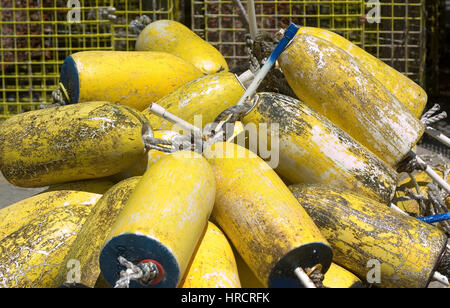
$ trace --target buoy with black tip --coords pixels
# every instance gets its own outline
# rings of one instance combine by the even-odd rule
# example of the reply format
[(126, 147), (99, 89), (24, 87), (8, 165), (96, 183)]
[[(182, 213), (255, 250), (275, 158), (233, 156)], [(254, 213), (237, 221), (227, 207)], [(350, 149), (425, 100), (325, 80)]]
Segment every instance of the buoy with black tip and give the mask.
[[(255, 154), (245, 148), (235, 144), (218, 142), (205, 149), (203, 154), (213, 168), (217, 184), (216, 201), (212, 216), (231, 241), (239, 253), (250, 267), (262, 284), (266, 287), (300, 287), (306, 284), (307, 287), (315, 287), (304, 271), (320, 264), (323, 274), (327, 271), (331, 263), (332, 251), (328, 243), (305, 211), (298, 203), (287, 187), (270, 166)], [(298, 282), (301, 277), (302, 283)]]
[(361, 279), (366, 280), (371, 269), (371, 261), (380, 262), (380, 279), (375, 285), (379, 287), (406, 288), (422, 288), (427, 287), (439, 265), (448, 262), (449, 258), (448, 254), (444, 256), (448, 239), (442, 231), (413, 217), (399, 213), (385, 205), (368, 198), (334, 188), (318, 185), (294, 185), (289, 187), (299, 202), (309, 214), (333, 248), (334, 256), (334, 262), (355, 274)]
[(144, 110), (150, 103), (158, 100), (184, 84), (203, 76), (203, 73), (190, 63), (181, 58), (165, 52), (140, 51), (81, 51), (68, 56), (63, 63), (60, 76), (60, 91), (64, 100), (57, 102), (63, 105), (82, 103), (92, 101), (108, 101), (120, 103), (134, 108), (140, 111)]
[(68, 275), (71, 270), (69, 265), (71, 260), (76, 260), (79, 262), (80, 274), (77, 282), (89, 287), (94, 288), (100, 274), (99, 261), (99, 254), (106, 238), (114, 222), (142, 177), (133, 177), (120, 182), (109, 189), (96, 204), (91, 213), (82, 227), (71, 247), (63, 263), (63, 266), (55, 280), (57, 285), (62, 285), (67, 282)]
[[(113, 225), (100, 254), (100, 267), (103, 276), (110, 286), (126, 286), (139, 288), (150, 287), (162, 288), (167, 287), (176, 288), (184, 274), (208, 222), (214, 204), (216, 184), (213, 172), (207, 161), (199, 154), (188, 151), (181, 151), (165, 156), (147, 170)], [(128, 280), (126, 268), (141, 273), (139, 278)]]

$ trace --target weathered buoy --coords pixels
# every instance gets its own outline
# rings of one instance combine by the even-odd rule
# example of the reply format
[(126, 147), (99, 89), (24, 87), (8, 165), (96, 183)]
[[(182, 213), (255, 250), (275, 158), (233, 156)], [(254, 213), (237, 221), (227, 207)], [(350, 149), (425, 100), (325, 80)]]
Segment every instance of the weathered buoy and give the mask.
[[(428, 285), (441, 258), (446, 248), (447, 236), (437, 228), (412, 217), (399, 213), (385, 205), (361, 196), (319, 185), (295, 185), (289, 187), (299, 202), (306, 210), (332, 246), (334, 254), (334, 262), (349, 270), (360, 278), (366, 280), (369, 275), (377, 287), (397, 287), (422, 288)], [(379, 272), (370, 271), (378, 264)]]
[[(69, 199), (61, 206), (55, 206), (39, 215), (34, 213), (33, 218), (19, 228), (2, 239), (0, 247), (0, 287), (7, 288), (42, 288), (59, 287), (55, 283), (55, 279), (61, 267), (64, 259), (83, 224), (101, 195), (82, 192), (74, 192), (77, 198)], [(56, 201), (49, 198), (50, 203)]]
[(190, 63), (171, 54), (160, 52), (114, 51), (84, 51), (73, 54), (65, 59), (61, 69), (60, 82), (64, 87), (67, 94), (66, 100), (71, 104), (81, 103), (93, 101), (106, 101), (120, 103), (134, 108), (142, 112), (150, 103), (155, 102), (187, 82), (203, 76), (201, 72)]
[(300, 100), (322, 114), (352, 137), (371, 151), (390, 166), (395, 166), (405, 158), (424, 133), (424, 125), (389, 91), (356, 59), (335, 44), (321, 38), (309, 34), (299, 33), (291, 44), (280, 56), (279, 63), (289, 84)]
[(12, 233), (27, 225), (32, 221), (38, 217), (44, 217), (44, 215), (49, 215), (48, 213), (59, 208), (70, 208), (71, 206), (80, 204), (93, 205), (101, 196), (101, 194), (79, 191), (62, 190), (58, 191), (45, 192), (28, 198), (11, 205), (4, 208), (0, 209), (0, 241)]
[(242, 120), (246, 124), (252, 123), (260, 135), (264, 133), (260, 128), (261, 123), (267, 125), (267, 139), (259, 138), (259, 146), (268, 149), (272, 147), (264, 144), (264, 140), (268, 140), (272, 143), (273, 136), (277, 136), (278, 141), (279, 161), (276, 167), (276, 172), (293, 184), (304, 183), (317, 183), (345, 188), (369, 196), (374, 199), (385, 203), (389, 202), (394, 195), (399, 175), (394, 170), (323, 116), (300, 101), (284, 95), (273, 93), (258, 93), (254, 102), (257, 106)]
[(424, 110), (428, 97), (425, 91), (417, 83), (387, 64), (356, 45), (343, 37), (331, 31), (324, 29), (312, 27), (301, 27), (298, 33), (307, 34), (320, 38), (329, 42), (342, 49), (353, 57), (369, 72), (379, 81), (415, 116), (419, 118)]
[(215, 181), (213, 171), (205, 159), (200, 155), (193, 152), (181, 151), (166, 156), (150, 167), (139, 183), (115, 222), (100, 255), (100, 266), (102, 274), (109, 285), (115, 286), (120, 277), (120, 271), (126, 269), (119, 264), (119, 256), (137, 266), (147, 266), (145, 271), (146, 275), (137, 281), (132, 280), (129, 285), (133, 287), (177, 287), (184, 274), (190, 260), (206, 226), (214, 204), (215, 190)]
[[(99, 259), (100, 251), (113, 224), (142, 177), (132, 177), (117, 184), (107, 191), (97, 203), (78, 234), (62, 264), (63, 265), (55, 281), (56, 285), (62, 285), (67, 282), (73, 282), (80, 283), (89, 287), (94, 287), (100, 274)], [(73, 261), (78, 262), (79, 275), (78, 277), (71, 275), (72, 271)]]
[(345, 269), (334, 263), (332, 263), (329, 269), (325, 275), (323, 282), (323, 285), (328, 288), (362, 288), (363, 284), (361, 280), (353, 274)]
[(7, 180), (14, 185), (22, 187), (41, 187), (61, 183), (89, 179), (101, 178), (116, 174), (128, 168), (147, 154), (142, 138), (148, 124), (145, 117), (131, 108), (118, 104), (103, 102), (90, 102), (83, 104), (58, 107), (33, 111), (16, 115), (8, 119), (0, 125), (0, 169)]
[(240, 288), (241, 286), (235, 258), (231, 247), (227, 239), (220, 229), (212, 223), (209, 222), (205, 233), (201, 241), (184, 278), (180, 284), (181, 288)]
[[(202, 126), (212, 123), (219, 113), (228, 108), (236, 104), (245, 91), (237, 76), (231, 73), (224, 72), (222, 73), (208, 75), (195, 80), (184, 85), (159, 100), (157, 104), (164, 108), (168, 111), (194, 125), (195, 116), (202, 116), (199, 120)], [(157, 129), (172, 129), (173, 125), (167, 120), (157, 116), (152, 113), (147, 109), (142, 112), (147, 118), (152, 128)]]
[(205, 74), (211, 74), (223, 71), (228, 71), (228, 66), (226, 61), (220, 52), (209, 43), (204, 40), (187, 27), (177, 21), (169, 20), (159, 20), (153, 22), (145, 27), (139, 35), (136, 42), (136, 51), (157, 51), (170, 53), (184, 59), (192, 64)]
[(214, 171), (217, 184), (216, 200), (212, 216), (217, 222), (243, 258), (263, 285), (268, 287), (298, 286), (299, 282), (294, 273), (297, 268), (308, 269), (320, 264), (324, 274), (331, 264), (332, 252), (327, 242), (313, 222), (298, 203), (285, 185), (267, 163), (250, 151), (238, 145), (229, 143), (216, 143), (205, 150), (203, 154), (208, 160)]
[(97, 179), (77, 181), (51, 185), (49, 187), (45, 192), (56, 191), (68, 190), (81, 191), (95, 193), (100, 194), (104, 194), (110, 187), (114, 186), (114, 182), (108, 178), (102, 179)]

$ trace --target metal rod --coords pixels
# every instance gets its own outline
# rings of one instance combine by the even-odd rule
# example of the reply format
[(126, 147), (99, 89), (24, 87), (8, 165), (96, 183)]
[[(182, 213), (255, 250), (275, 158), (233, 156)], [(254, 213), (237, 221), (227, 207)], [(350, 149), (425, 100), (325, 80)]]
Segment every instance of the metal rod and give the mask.
[(417, 154), (412, 151), (410, 153), (413, 157), (417, 159), (418, 163), (421, 164), (426, 165), (426, 169), (425, 171), (437, 184), (449, 194), (450, 194), (450, 185), (439, 176), (435, 171), (418, 156), (417, 155)]
[(317, 288), (313, 281), (310, 278), (304, 271), (301, 267), (299, 267), (295, 269), (294, 272), (302, 284), (305, 288)]
[(428, 126), (425, 131), (427, 134), (440, 142), (449, 147), (450, 147), (450, 138), (446, 136), (441, 132), (440, 131)]
[(247, 9), (249, 21), (249, 25), (250, 35), (253, 41), (254, 40), (255, 40), (258, 30), (257, 26), (256, 13), (254, 0), (247, 0)]
[(445, 276), (436, 271), (433, 275), (432, 280), (437, 281), (443, 284), (448, 287), (450, 285), (449, 282), (448, 278)]

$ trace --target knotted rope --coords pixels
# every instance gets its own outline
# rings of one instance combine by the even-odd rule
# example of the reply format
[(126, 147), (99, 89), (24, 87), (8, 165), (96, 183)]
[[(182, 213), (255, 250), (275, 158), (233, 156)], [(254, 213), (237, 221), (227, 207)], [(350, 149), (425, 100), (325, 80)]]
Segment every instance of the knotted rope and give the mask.
[(147, 262), (136, 265), (119, 255), (118, 259), (119, 263), (127, 269), (120, 272), (120, 278), (116, 282), (114, 288), (129, 288), (130, 282), (132, 281), (136, 281), (144, 285), (147, 285), (158, 276), (159, 272), (157, 266), (151, 262)]
[(130, 22), (129, 27), (130, 32), (135, 35), (138, 36), (146, 26), (152, 22), (150, 18), (146, 15), (141, 15), (143, 16), (138, 17)]
[(436, 114), (440, 109), (441, 108), (439, 104), (435, 104), (431, 109), (424, 113), (424, 114), (421, 118), (422, 123), (427, 126), (429, 126), (435, 123), (447, 118), (447, 114), (445, 111), (438, 114)]

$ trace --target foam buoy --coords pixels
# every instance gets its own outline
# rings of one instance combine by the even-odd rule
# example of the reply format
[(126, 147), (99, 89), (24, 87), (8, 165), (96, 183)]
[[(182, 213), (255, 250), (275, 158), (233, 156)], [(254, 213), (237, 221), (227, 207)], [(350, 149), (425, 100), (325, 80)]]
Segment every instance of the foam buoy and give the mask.
[(363, 284), (361, 280), (352, 273), (334, 263), (332, 263), (329, 269), (325, 275), (323, 281), (323, 285), (328, 288), (362, 288)]
[(48, 213), (59, 208), (70, 208), (70, 206), (79, 204), (94, 205), (101, 196), (100, 194), (78, 191), (63, 190), (57, 191), (45, 192), (28, 198), (11, 205), (4, 208), (0, 209), (0, 241), (4, 238), (28, 224), (37, 217), (40, 217), (44, 215), (49, 215)]
[(55, 191), (70, 190), (81, 191), (95, 193), (99, 194), (103, 194), (110, 188), (115, 184), (108, 178), (100, 179), (85, 180), (65, 183), (59, 184), (50, 185), (49, 188), (45, 192)]
[(301, 286), (294, 272), (294, 270), (311, 268), (319, 264), (322, 266), (322, 273), (326, 272), (331, 264), (332, 252), (327, 242), (313, 222), (295, 199), (281, 179), (275, 173), (270, 166), (255, 154), (243, 147), (230, 143), (216, 143), (205, 150), (203, 154), (208, 160), (214, 171), (217, 184), (216, 201), (212, 216), (231, 241), (239, 253), (250, 267), (262, 284), (267, 287)]
[(59, 287), (55, 283), (55, 279), (62, 266), (63, 261), (78, 233), (101, 195), (82, 192), (73, 192), (77, 198), (69, 199), (61, 204), (62, 199), (57, 200), (49, 198), (48, 202), (58, 202), (60, 206), (55, 206), (41, 214), (33, 213), (33, 218), (1, 240), (0, 251), (0, 287), (7, 288), (40, 288)]
[(181, 288), (240, 288), (241, 286), (235, 258), (231, 247), (225, 236), (219, 228), (209, 221), (204, 237), (201, 241), (190, 266), (184, 279), (180, 284)]
[[(184, 85), (159, 100), (157, 104), (164, 108), (168, 111), (194, 125), (195, 116), (201, 116), (201, 125), (204, 126), (214, 121), (218, 114), (224, 110), (236, 104), (244, 93), (245, 89), (241, 84), (237, 76), (231, 73), (224, 72), (222, 73), (208, 75), (195, 80)], [(172, 129), (173, 125), (167, 120), (153, 114), (147, 109), (143, 111), (153, 129)]]
[(94, 287), (100, 274), (99, 261), (99, 257), (100, 251), (109, 232), (118, 215), (128, 200), (129, 197), (136, 187), (142, 177), (132, 177), (117, 184), (107, 191), (97, 203), (78, 234), (69, 251), (63, 263), (63, 266), (55, 281), (57, 285), (62, 285), (68, 281), (73, 282), (74, 278), (70, 276), (71, 268), (70, 263), (72, 259), (78, 262), (79, 270), (79, 277), (77, 282), (89, 287)]
[(379, 281), (372, 279), (376, 286), (383, 287), (397, 287), (422, 288), (427, 286), (433, 276), (435, 270), (446, 248), (447, 236), (437, 228), (412, 217), (399, 213), (385, 205), (367, 198), (333, 188), (316, 185), (295, 185), (289, 187), (300, 204), (304, 207), (333, 248), (334, 256), (334, 262), (355, 274), (360, 278), (366, 280), (374, 266), (379, 265), (378, 276), (375, 271), (372, 278), (380, 277)]
[(307, 34), (323, 39), (335, 45), (351, 55), (369, 72), (378, 80), (414, 115), (419, 118), (424, 110), (428, 98), (426, 92), (417, 84), (412, 80), (406, 76), (369, 53), (343, 37), (331, 31), (319, 28), (309, 27), (301, 27), (298, 33)]
[(126, 282), (127, 278), (120, 276), (121, 269), (125, 270), (124, 264), (130, 267), (139, 267), (145, 275), (136, 281), (132, 279), (129, 283), (129, 287), (177, 287), (186, 270), (206, 226), (214, 204), (215, 190), (215, 181), (213, 171), (205, 159), (200, 155), (193, 152), (181, 151), (165, 156), (148, 169), (132, 194), (113, 225), (100, 255), (100, 266), (102, 274), (109, 285), (115, 286), (121, 278)]
[(153, 22), (145, 27), (139, 35), (136, 42), (136, 51), (160, 51), (170, 53), (182, 58), (191, 63), (205, 74), (210, 74), (228, 70), (227, 62), (218, 50), (200, 37), (187, 27), (177, 21), (169, 20), (159, 20)]
[[(394, 195), (398, 179), (398, 173), (323, 116), (300, 101), (284, 95), (273, 93), (258, 93), (254, 102), (256, 106), (243, 120), (244, 124), (254, 123), (261, 136), (260, 124), (267, 124), (267, 140), (271, 140), (271, 135), (278, 134), (279, 163), (276, 167), (276, 172), (293, 184), (304, 183), (317, 183), (345, 188), (368, 196), (381, 202), (389, 202)], [(260, 146), (265, 146), (261, 137), (258, 142)], [(273, 130), (276, 123), (276, 131)]]
[(101, 178), (113, 175), (126, 169), (146, 155), (146, 151), (142, 138), (148, 124), (145, 117), (131, 108), (118, 104), (103, 102), (90, 102), (83, 104), (58, 107), (27, 112), (11, 117), (0, 125), (0, 169), (7, 180), (14, 185), (22, 187), (40, 187), (67, 182), (89, 179)]
[(299, 99), (328, 118), (332, 122), (391, 166), (395, 166), (407, 157), (410, 151), (423, 135), (425, 127), (422, 122), (418, 119), (355, 58), (332, 42), (323, 39), (306, 33), (298, 33), (291, 45), (280, 55), (279, 62), (289, 84)]
[(158, 52), (114, 51), (84, 51), (70, 55), (65, 59), (61, 69), (60, 82), (65, 90), (67, 103), (74, 104), (93, 101), (107, 101), (120, 103), (134, 108), (141, 111), (145, 109), (151, 102), (155, 102), (185, 83), (203, 76), (201, 72), (190, 63), (178, 57), (168, 53)]

